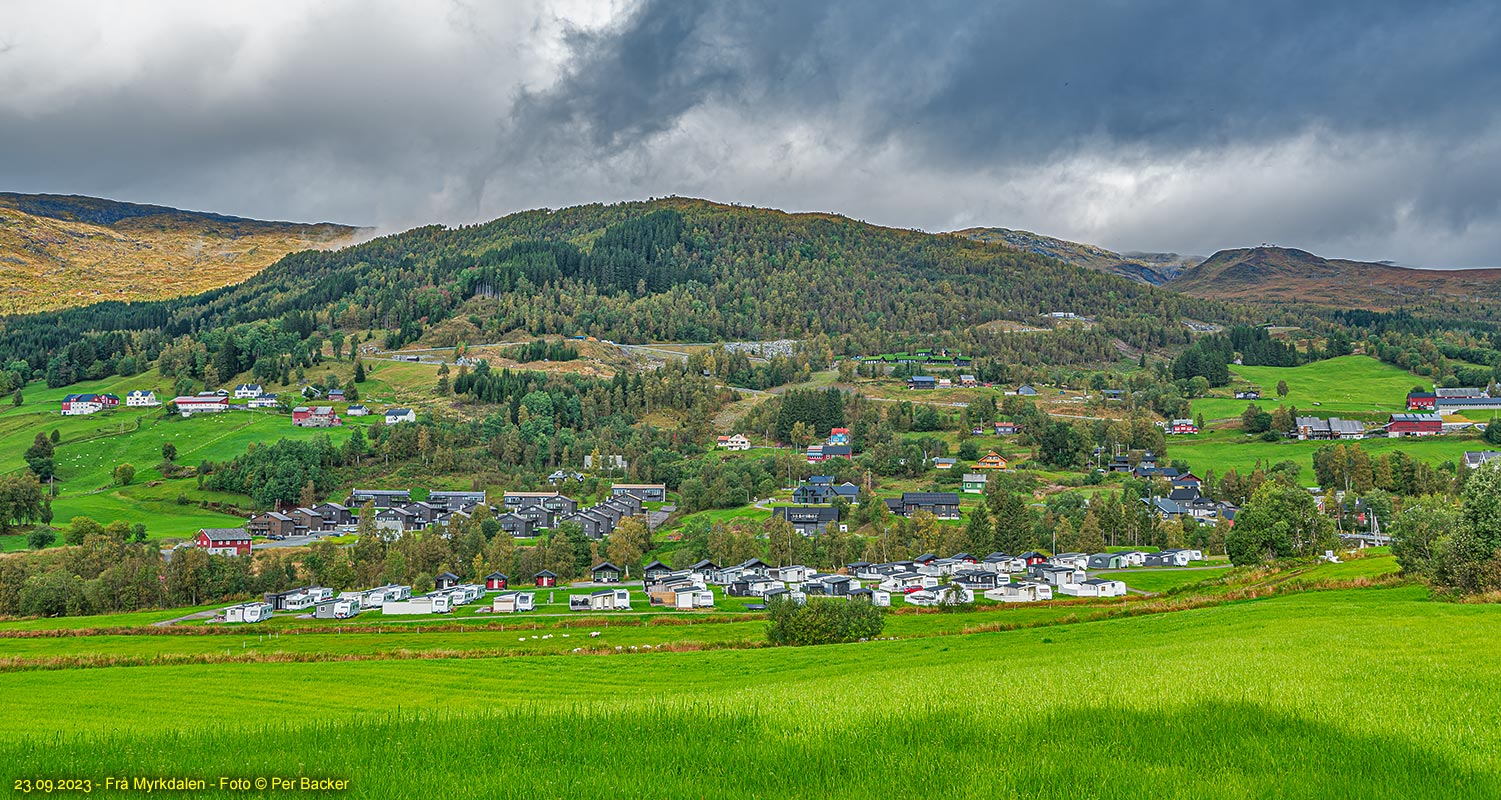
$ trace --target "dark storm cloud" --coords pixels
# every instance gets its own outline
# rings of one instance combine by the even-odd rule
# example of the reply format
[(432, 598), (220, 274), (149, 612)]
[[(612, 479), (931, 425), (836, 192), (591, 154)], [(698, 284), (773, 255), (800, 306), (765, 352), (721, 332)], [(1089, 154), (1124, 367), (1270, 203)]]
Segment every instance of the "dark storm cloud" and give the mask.
[[(1452, 266), (1497, 266), (1501, 243), (1501, 13), (1495, 3), (1259, 2), (808, 3), (645, 0), (603, 13), (600, 6), (332, 4), (235, 8), (240, 18), (226, 22), (188, 6), (136, 13), (98, 32), (97, 56), (73, 29), (34, 15), (4, 34), (0, 79), (26, 89), (0, 101), (0, 182), (13, 189), (82, 191), (255, 215), (400, 224), (473, 221), (521, 208), (680, 193), (794, 209), (834, 210), (885, 224), (941, 229), (983, 224), (1022, 227), (1122, 248), (1199, 251), (1271, 241), (1341, 256)], [(36, 57), (37, 49), (84, 53), (83, 63)]]

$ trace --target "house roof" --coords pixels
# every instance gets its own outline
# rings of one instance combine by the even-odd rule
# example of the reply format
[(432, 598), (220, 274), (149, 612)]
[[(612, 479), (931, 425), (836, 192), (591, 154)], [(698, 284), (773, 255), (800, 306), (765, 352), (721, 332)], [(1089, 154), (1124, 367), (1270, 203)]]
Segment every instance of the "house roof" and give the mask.
[(957, 493), (951, 492), (903, 492), (901, 499), (902, 504), (931, 505), (945, 504), (950, 505), (956, 505), (960, 502)]
[(440, 579), (459, 580), (459, 576), (451, 572), (445, 572), (435, 576), (435, 580)]
[(508, 580), (508, 576), (503, 573), (497, 571), (486, 575), (484, 579), (488, 581), (494, 579)]
[(411, 409), (405, 408), (393, 408), (385, 410), (385, 414), (388, 416), (397, 415), (404, 415), (412, 413)]
[(204, 535), (211, 541), (220, 541), (244, 539), (250, 538), (249, 533), (243, 528), (205, 528), (200, 530), (200, 533)]
[(659, 560), (653, 560), (653, 561), (645, 565), (644, 570), (650, 570), (659, 568), (664, 569), (671, 569), (670, 567)]
[(546, 569), (544, 569), (534, 573), (534, 578), (541, 577), (551, 577), (555, 578), (558, 577), (556, 573)]
[(617, 572), (621, 572), (621, 569), (609, 562), (603, 562), (594, 566), (591, 571), (595, 572), (607, 570), (612, 570)]
[(974, 473), (968, 473), (963, 476), (962, 480), (966, 483), (973, 483), (977, 482), (982, 483), (988, 483), (988, 476), (984, 474)]

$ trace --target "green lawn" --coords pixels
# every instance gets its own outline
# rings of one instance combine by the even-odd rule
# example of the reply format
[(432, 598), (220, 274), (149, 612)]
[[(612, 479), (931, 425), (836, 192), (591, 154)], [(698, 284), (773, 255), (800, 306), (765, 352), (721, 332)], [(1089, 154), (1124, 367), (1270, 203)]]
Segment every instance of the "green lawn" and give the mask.
[(1098, 574), (1125, 582), (1129, 588), (1152, 593), (1159, 593), (1211, 579), (1220, 578), (1225, 574), (1224, 569), (1152, 568), (1135, 568), (1126, 570), (1104, 571)]
[(1246, 366), (1232, 366), (1234, 381), (1231, 386), (1216, 391), (1225, 397), (1195, 399), (1191, 405), (1194, 415), (1202, 414), (1207, 420), (1237, 418), (1246, 408), (1249, 401), (1233, 399), (1233, 391), (1254, 385), (1259, 387), (1263, 398), (1256, 403), (1269, 413), (1280, 403), (1275, 391), (1278, 380), (1286, 380), (1290, 391), (1283, 402), (1297, 406), (1301, 413), (1323, 416), (1360, 413), (1381, 414), (1404, 411), (1407, 394), (1413, 386), (1426, 383), (1425, 379), (1367, 356), (1351, 355), (1290, 368)]
[(499, 797), (825, 797), (857, 785), (881, 787), (882, 793), (969, 796), (982, 775), (988, 796), (1135, 798), (1495, 797), (1501, 792), (1501, 710), (1491, 701), (1501, 690), (1501, 640), (1493, 635), (1501, 607), (1430, 602), (1420, 588), (1302, 593), (1183, 612), (996, 633), (915, 638), (825, 647), (563, 656), (302, 663), (203, 664), (0, 673), (6, 777), (138, 775), (306, 775), (349, 779), (349, 797), (410, 797), (441, 787)]

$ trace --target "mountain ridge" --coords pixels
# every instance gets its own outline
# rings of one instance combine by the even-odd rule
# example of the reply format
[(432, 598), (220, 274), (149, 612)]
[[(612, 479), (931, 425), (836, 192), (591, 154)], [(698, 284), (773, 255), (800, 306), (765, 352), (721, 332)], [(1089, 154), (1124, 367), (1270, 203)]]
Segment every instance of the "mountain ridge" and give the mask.
[(0, 193), (0, 313), (22, 313), (81, 306), (104, 300), (153, 300), (188, 295), (247, 279), (293, 251), (341, 246), (356, 241), (367, 229), (331, 223), (303, 223), (268, 221), (77, 195)]
[(1120, 253), (1096, 245), (1061, 239), (1029, 231), (996, 227), (975, 227), (950, 232), (954, 235), (1054, 258), (1076, 266), (1117, 275), (1152, 285), (1164, 285), (1183, 270), (1202, 261), (1200, 256), (1186, 256), (1175, 253)]
[(1165, 284), (1165, 288), (1195, 296), (1255, 302), (1313, 303), (1346, 307), (1392, 309), (1430, 298), (1501, 300), (1501, 269), (1429, 269), (1399, 266), (1389, 263), (1326, 258), (1298, 248), (1263, 246), (1220, 250), (1197, 266), (1185, 270)]

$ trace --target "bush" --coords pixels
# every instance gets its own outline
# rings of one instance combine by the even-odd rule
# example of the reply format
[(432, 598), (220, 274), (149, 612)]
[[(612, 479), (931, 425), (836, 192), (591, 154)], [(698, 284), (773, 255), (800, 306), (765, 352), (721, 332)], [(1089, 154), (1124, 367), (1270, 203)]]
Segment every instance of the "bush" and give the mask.
[(38, 526), (31, 531), (27, 537), (27, 541), (29, 548), (37, 550), (44, 549), (54, 543), (57, 537), (55, 531), (49, 527), (42, 526)]
[(814, 599), (801, 604), (787, 598), (777, 597), (767, 604), (770, 621), (767, 630), (767, 642), (776, 645), (812, 645), (850, 642), (873, 638), (884, 630), (884, 614), (867, 600), (852, 598), (846, 601), (830, 599)]

